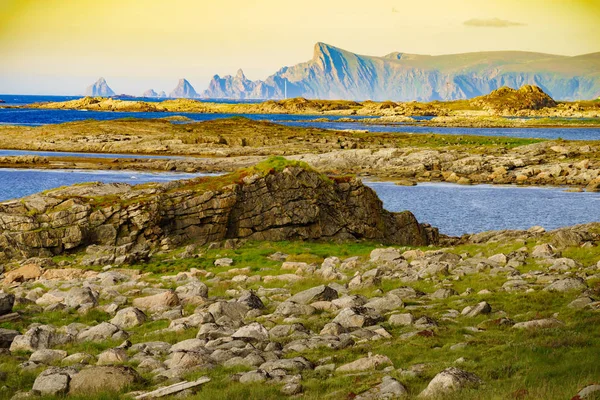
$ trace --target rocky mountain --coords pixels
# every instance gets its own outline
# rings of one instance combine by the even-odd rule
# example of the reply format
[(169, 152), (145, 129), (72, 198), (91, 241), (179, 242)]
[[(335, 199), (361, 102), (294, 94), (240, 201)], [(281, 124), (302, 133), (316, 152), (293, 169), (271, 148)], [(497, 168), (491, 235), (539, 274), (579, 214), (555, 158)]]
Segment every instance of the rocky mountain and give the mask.
[(179, 80), (178, 84), (169, 95), (169, 97), (174, 98), (193, 98), (198, 97), (198, 95), (193, 87), (187, 80), (183, 78)]
[(88, 246), (95, 245), (94, 251), (101, 252), (104, 262), (115, 262), (115, 257), (125, 256), (124, 262), (129, 262), (168, 242), (175, 244), (190, 242), (202, 244), (229, 239), (243, 239), (273, 241), (301, 239), (312, 240), (342, 240), (371, 239), (384, 243), (421, 246), (436, 242), (438, 238), (437, 229), (419, 224), (411, 212), (392, 213), (385, 210), (375, 192), (355, 179), (333, 180), (313, 170), (306, 164), (288, 161), (282, 158), (273, 158), (254, 167), (225, 176), (134, 187), (124, 184), (88, 184), (59, 189), (0, 204), (0, 255), (5, 258), (22, 258), (54, 255), (69, 251), (86, 249), (89, 254), (94, 253)]
[(504, 86), (516, 89), (527, 84), (538, 86), (555, 99), (565, 100), (594, 99), (600, 95), (600, 53), (595, 53), (572, 57), (539, 53), (510, 51), (500, 52), (483, 52), (434, 56), (410, 54), (394, 52), (382, 57), (360, 55), (322, 43), (316, 43), (312, 60), (293, 66), (283, 68), (263, 81), (249, 81), (240, 70), (236, 76), (214, 77), (207, 90), (201, 94), (206, 98), (243, 98), (277, 99), (284, 98), (287, 88), (287, 97), (299, 97), (324, 99), (422, 101), (467, 99), (483, 95)]
[(108, 85), (105, 79), (101, 77), (92, 85), (86, 88), (84, 95), (87, 96), (99, 96), (106, 97), (113, 96), (116, 94)]

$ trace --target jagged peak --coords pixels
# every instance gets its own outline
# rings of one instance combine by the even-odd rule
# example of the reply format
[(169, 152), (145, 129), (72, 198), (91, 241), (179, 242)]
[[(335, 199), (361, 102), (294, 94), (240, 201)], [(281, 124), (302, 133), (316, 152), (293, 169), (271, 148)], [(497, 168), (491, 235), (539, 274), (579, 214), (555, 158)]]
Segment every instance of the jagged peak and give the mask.
[(246, 79), (245, 75), (242, 69), (241, 68), (239, 69), (238, 70), (236, 74), (236, 78), (238, 78), (244, 80)]
[(320, 58), (324, 55), (328, 55), (332, 52), (346, 52), (346, 51), (331, 45), (321, 42), (317, 42), (314, 47), (314, 51), (313, 60), (319, 59)]
[(106, 83), (106, 81), (104, 77), (100, 77), (97, 81), (96, 83)]

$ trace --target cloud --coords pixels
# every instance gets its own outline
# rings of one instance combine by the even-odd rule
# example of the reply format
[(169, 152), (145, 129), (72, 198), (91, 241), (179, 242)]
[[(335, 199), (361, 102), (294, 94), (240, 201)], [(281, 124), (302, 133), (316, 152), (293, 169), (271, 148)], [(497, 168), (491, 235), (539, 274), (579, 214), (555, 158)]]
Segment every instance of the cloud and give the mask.
[(483, 27), (498, 28), (502, 28), (520, 26), (525, 26), (526, 24), (518, 22), (510, 21), (497, 18), (481, 19), (474, 18), (466, 21), (463, 24), (470, 27)]

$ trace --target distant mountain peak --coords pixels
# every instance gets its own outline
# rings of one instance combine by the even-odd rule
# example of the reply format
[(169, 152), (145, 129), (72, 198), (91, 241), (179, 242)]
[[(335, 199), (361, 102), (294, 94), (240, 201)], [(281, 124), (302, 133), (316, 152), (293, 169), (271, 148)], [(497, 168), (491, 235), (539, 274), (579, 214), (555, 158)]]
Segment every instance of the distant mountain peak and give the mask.
[(564, 100), (588, 99), (597, 98), (600, 94), (600, 78), (596, 75), (600, 67), (600, 58), (595, 54), (572, 57), (530, 52), (505, 51), (439, 55), (424, 55), (395, 52), (382, 56), (361, 55), (321, 42), (314, 44), (313, 58), (306, 62), (282, 68), (264, 80), (251, 81), (246, 79), (240, 70), (236, 76), (215, 76), (201, 96), (211, 98), (250, 99), (281, 99), (285, 97), (303, 97), (311, 99), (330, 99), (391, 101), (423, 101), (469, 99), (486, 94), (504, 85), (515, 89), (527, 84), (539, 86), (553, 98)]
[(245, 74), (244, 73), (242, 69), (241, 68), (237, 70), (236, 76), (237, 78), (242, 80), (246, 80)]
[(169, 97), (176, 98), (193, 98), (197, 97), (197, 93), (191, 84), (184, 78), (179, 79), (177, 86), (170, 93)]
[(84, 93), (85, 96), (101, 96), (105, 97), (114, 96), (115, 92), (109, 87), (104, 77), (100, 77), (94, 84), (87, 87)]

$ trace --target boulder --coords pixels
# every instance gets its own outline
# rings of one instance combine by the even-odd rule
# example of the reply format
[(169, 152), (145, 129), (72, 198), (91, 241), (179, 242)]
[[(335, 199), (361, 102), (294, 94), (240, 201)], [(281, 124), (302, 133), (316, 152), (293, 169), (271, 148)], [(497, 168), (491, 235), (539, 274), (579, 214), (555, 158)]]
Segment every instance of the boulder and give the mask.
[(129, 329), (143, 324), (147, 319), (146, 315), (139, 309), (134, 307), (129, 307), (118, 311), (114, 317), (110, 321), (110, 323), (121, 329)]
[(67, 307), (76, 308), (84, 304), (91, 304), (96, 307), (97, 301), (96, 297), (93, 292), (89, 288), (85, 287), (81, 288), (75, 287), (69, 290), (66, 294), (64, 298), (64, 303)]
[(81, 331), (77, 336), (77, 340), (82, 342), (89, 341), (101, 341), (106, 340), (112, 337), (120, 332), (120, 328), (111, 323), (103, 322), (97, 325)]
[(29, 359), (29, 361), (40, 364), (44, 364), (49, 365), (58, 362), (62, 360), (66, 357), (68, 353), (63, 350), (41, 349), (32, 353)]
[(398, 381), (390, 376), (384, 376), (380, 384), (354, 397), (354, 400), (388, 400), (408, 397), (408, 390)]
[(544, 288), (545, 291), (557, 292), (580, 291), (587, 289), (587, 285), (583, 279), (579, 278), (567, 278), (561, 279), (556, 281)]
[(265, 307), (261, 299), (252, 291), (246, 291), (238, 298), (237, 302), (245, 305), (250, 309), (264, 309)]
[(487, 314), (491, 313), (492, 309), (490, 305), (487, 302), (483, 301), (474, 306), (469, 306), (464, 309), (463, 310), (461, 314), (466, 316), (469, 317), (475, 317), (482, 314)]
[(180, 304), (179, 298), (175, 292), (171, 291), (167, 291), (153, 295), (133, 299), (132, 305), (137, 308), (150, 313), (155, 313), (169, 310), (176, 306)]
[(69, 367), (63, 368), (50, 367), (39, 374), (35, 381), (32, 388), (32, 392), (37, 395), (48, 396), (61, 396), (67, 393), (71, 379), (78, 371)]
[(269, 332), (259, 323), (255, 322), (248, 325), (242, 327), (235, 332), (232, 336), (233, 338), (240, 339), (248, 341), (259, 341), (257, 342), (266, 341), (269, 339)]
[(545, 319), (540, 319), (523, 322), (517, 323), (513, 325), (513, 329), (523, 329), (532, 330), (541, 329), (556, 328), (565, 325), (560, 321), (554, 318), (547, 318)]
[(374, 325), (383, 320), (383, 317), (376, 311), (372, 309), (364, 307), (352, 307), (341, 310), (339, 314), (334, 318), (332, 322), (337, 323), (343, 327), (349, 329), (354, 329)]
[(133, 368), (125, 366), (91, 366), (82, 370), (71, 378), (69, 389), (69, 395), (88, 395), (92, 393), (105, 392), (120, 392), (136, 383), (141, 382), (142, 378)]
[(454, 367), (450, 367), (439, 373), (432, 379), (424, 391), (419, 394), (419, 397), (428, 398), (438, 398), (462, 389), (479, 385), (482, 381), (477, 375)]
[(343, 365), (337, 368), (335, 372), (352, 372), (359, 371), (376, 370), (382, 367), (387, 366), (393, 366), (392, 362), (387, 356), (379, 355), (370, 355), (367, 357), (361, 358), (352, 362)]
[(295, 303), (302, 304), (308, 304), (319, 301), (330, 301), (338, 298), (338, 292), (330, 287), (325, 285), (321, 285), (316, 287), (311, 288), (298, 293), (288, 299), (288, 301)]
[(30, 351), (32, 352), (39, 349), (45, 349), (50, 348), (59, 343), (67, 341), (68, 337), (61, 337), (61, 335), (57, 334), (54, 328), (49, 326), (41, 325), (30, 329), (23, 335), (16, 336), (11, 344), (10, 349), (11, 352), (20, 351)]
[(4, 283), (8, 285), (15, 283), (29, 281), (38, 279), (42, 274), (42, 269), (38, 265), (34, 264), (28, 264), (11, 271), (6, 274), (4, 279)]
[(229, 302), (219, 301), (212, 304), (208, 307), (208, 312), (217, 320), (222, 317), (226, 317), (234, 321), (242, 321), (249, 310), (248, 306), (246, 304), (239, 302)]
[(122, 364), (128, 361), (128, 356), (126, 350), (123, 348), (114, 348), (106, 350), (98, 355), (97, 365), (111, 365)]
[(20, 335), (19, 331), (8, 329), (0, 328), (0, 349), (6, 349), (10, 348), (13, 341), (16, 337)]
[(13, 294), (5, 293), (0, 293), (0, 316), (8, 314), (12, 312), (12, 309), (15, 301), (15, 297)]
[(377, 264), (384, 264), (395, 263), (403, 260), (402, 254), (398, 249), (392, 248), (386, 248), (384, 249), (374, 249), (370, 254), (370, 261)]

